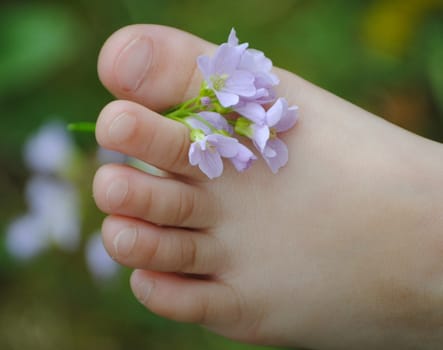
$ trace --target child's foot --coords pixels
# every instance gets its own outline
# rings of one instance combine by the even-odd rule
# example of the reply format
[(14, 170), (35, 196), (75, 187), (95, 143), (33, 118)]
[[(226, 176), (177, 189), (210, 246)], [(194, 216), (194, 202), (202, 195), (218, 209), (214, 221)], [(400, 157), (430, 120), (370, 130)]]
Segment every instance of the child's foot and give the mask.
[(200, 87), (201, 77), (195, 67), (196, 56), (214, 51), (213, 45), (177, 30), (158, 26), (138, 25), (121, 29), (108, 40), (100, 55), (99, 72), (104, 85), (121, 100), (110, 103), (101, 113), (97, 126), (97, 139), (101, 145), (143, 160), (168, 172), (171, 176), (159, 178), (122, 165), (105, 165), (98, 171), (94, 183), (94, 196), (99, 207), (110, 215), (103, 224), (104, 243), (109, 253), (120, 263), (136, 269), (131, 279), (131, 286), (138, 299), (154, 313), (179, 321), (199, 323), (225, 336), (250, 342), (306, 346), (333, 349), (371, 349), (442, 341), (443, 310), (434, 308), (442, 299), (438, 288), (442, 279), (441, 240), (437, 227), (443, 225), (441, 216), (442, 190), (441, 146), (408, 133), (381, 120), (285, 71), (276, 70), (282, 82), (279, 95), (300, 106), (300, 120), (294, 128), (283, 136), (289, 148), (290, 162), (275, 176), (259, 161), (247, 172), (238, 174), (227, 163), (225, 173), (218, 180), (207, 180), (199, 169), (188, 164), (189, 137), (187, 128), (156, 113), (194, 96)]

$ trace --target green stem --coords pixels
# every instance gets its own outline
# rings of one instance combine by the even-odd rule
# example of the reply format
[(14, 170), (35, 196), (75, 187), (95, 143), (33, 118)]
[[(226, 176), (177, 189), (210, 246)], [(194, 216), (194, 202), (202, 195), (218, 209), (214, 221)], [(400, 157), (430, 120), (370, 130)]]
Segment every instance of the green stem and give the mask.
[[(184, 120), (188, 117), (192, 116), (205, 123), (209, 127), (214, 130), (216, 129), (197, 114), (197, 113), (209, 109), (201, 104), (201, 97), (209, 97), (212, 105), (209, 110), (220, 112), (229, 112), (229, 110), (220, 106), (216, 97), (213, 91), (208, 89), (203, 82), (199, 95), (173, 107), (172, 107), (161, 114), (166, 118), (180, 122), (192, 129), (192, 127)], [(84, 132), (95, 132), (96, 124), (91, 122), (70, 123), (67, 127), (69, 131)]]
[(69, 123), (67, 127), (69, 131), (88, 132), (95, 132), (96, 123), (88, 122), (80, 122), (76, 123)]

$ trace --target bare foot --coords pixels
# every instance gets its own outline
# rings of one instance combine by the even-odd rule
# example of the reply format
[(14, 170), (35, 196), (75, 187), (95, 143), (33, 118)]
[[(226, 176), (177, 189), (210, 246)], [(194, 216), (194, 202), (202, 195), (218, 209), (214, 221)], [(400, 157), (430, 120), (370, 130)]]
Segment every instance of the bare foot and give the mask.
[(97, 139), (102, 146), (136, 157), (168, 172), (169, 177), (156, 177), (126, 166), (106, 165), (98, 170), (94, 183), (94, 194), (98, 207), (109, 214), (103, 225), (104, 243), (109, 253), (119, 262), (135, 269), (130, 282), (134, 293), (147, 308), (164, 317), (185, 322), (195, 322), (228, 337), (254, 343), (311, 347), (329, 349), (365, 349), (435, 347), (443, 345), (442, 248), (443, 152), (441, 145), (406, 132), (285, 71), (275, 69), (281, 80), (279, 95), (300, 106), (300, 119), (297, 126), (283, 136), (289, 148), (289, 163), (274, 176), (262, 161), (245, 173), (237, 174), (229, 164), (221, 179), (209, 180), (188, 162), (189, 132), (185, 127), (156, 113), (196, 95), (202, 79), (195, 63), (197, 55), (213, 53), (215, 46), (178, 30), (159, 26), (135, 25), (119, 30), (105, 44), (99, 58), (99, 75), (105, 86), (119, 99), (102, 109), (97, 126)]

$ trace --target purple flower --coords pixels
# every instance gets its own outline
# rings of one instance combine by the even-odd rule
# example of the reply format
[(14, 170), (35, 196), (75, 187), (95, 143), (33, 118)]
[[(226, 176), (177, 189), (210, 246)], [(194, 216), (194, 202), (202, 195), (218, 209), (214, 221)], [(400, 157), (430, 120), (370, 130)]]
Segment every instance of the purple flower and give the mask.
[(220, 176), (223, 171), (223, 163), (221, 157), (232, 158), (237, 156), (239, 152), (239, 146), (240, 144), (237, 139), (219, 134), (204, 135), (202, 134), (196, 141), (192, 143), (189, 152), (189, 160), (191, 165), (198, 165), (202, 172), (206, 174), (211, 179)]
[(204, 77), (205, 81), (209, 88), (213, 90), (217, 97), (220, 103), (224, 107), (229, 107), (235, 105), (239, 102), (241, 97), (252, 97), (257, 93), (254, 83), (255, 78), (253, 74), (246, 70), (242, 70), (238, 68), (245, 49), (243, 46), (233, 46), (225, 43), (219, 46), (214, 56), (211, 58), (207, 56), (200, 56), (197, 60), (198, 66)]
[(286, 131), (293, 127), (297, 120), (297, 106), (288, 107), (287, 101), (283, 98), (279, 98), (267, 111), (260, 105), (253, 103), (247, 104), (240, 109), (241, 114), (252, 122), (249, 128), (248, 135), (252, 140), (255, 146), (261, 153), (273, 173), (277, 173), (278, 169), (286, 164), (288, 160), (288, 151), (286, 145), (277, 137), (278, 133)]
[[(278, 137), (278, 133), (288, 130), (296, 123), (297, 117), (296, 113), (297, 107), (288, 107), (286, 100), (282, 98), (276, 99), (274, 88), (279, 82), (278, 77), (272, 73), (272, 61), (260, 51), (248, 48), (248, 43), (239, 43), (235, 30), (231, 29), (227, 42), (220, 45), (213, 56), (199, 56), (196, 62), (205, 80), (199, 96), (189, 104), (192, 108), (184, 110), (188, 105), (181, 105), (179, 113), (174, 112), (174, 117), (188, 126), (191, 131), (192, 143), (188, 154), (191, 165), (196, 165), (210, 178), (219, 177), (223, 171), (223, 158), (227, 158), (238, 171), (245, 171), (257, 157), (248, 148), (231, 136), (235, 133), (250, 138), (274, 173), (288, 161), (288, 148)], [(273, 103), (268, 110), (263, 107)], [(231, 115), (231, 112), (237, 112), (237, 116)]]
[(274, 137), (269, 139), (263, 151), (262, 150), (262, 155), (264, 159), (273, 173), (276, 174), (280, 168), (287, 164), (288, 158), (288, 150), (286, 144), (277, 137)]
[(257, 158), (247, 147), (239, 143), (238, 146), (238, 151), (237, 155), (229, 159), (236, 169), (237, 171), (242, 172), (248, 169)]
[(255, 102), (261, 104), (272, 102), (275, 98), (275, 93), (272, 87), (279, 83), (279, 79), (271, 72), (272, 68), (272, 61), (265, 56), (263, 52), (253, 49), (248, 49), (248, 43), (240, 44), (234, 29), (232, 29), (229, 36), (227, 43), (221, 44), (212, 58), (205, 56), (200, 56), (197, 61), (199, 68), (201, 71), (208, 87), (214, 91), (220, 103), (224, 107), (231, 107), (239, 105), (246, 102)]
[[(260, 104), (265, 104), (271, 102), (275, 99), (275, 93), (272, 87), (278, 85), (279, 81), (278, 77), (271, 72), (273, 66), (271, 60), (265, 56), (263, 52), (255, 49), (247, 49), (243, 51), (238, 67), (238, 69), (248, 71), (254, 75), (254, 85), (256, 88), (256, 94), (251, 97), (245, 97), (243, 101), (253, 101)], [(228, 39), (228, 44), (232, 46), (243, 47), (248, 44), (238, 45), (239, 41), (237, 37), (234, 29), (232, 29)]]
[(187, 124), (192, 129), (191, 136), (194, 141), (191, 145), (189, 152), (189, 158), (191, 165), (198, 165), (201, 170), (211, 179), (219, 176), (223, 173), (223, 164), (222, 157), (230, 159), (230, 160), (238, 171), (242, 171), (248, 168), (256, 157), (248, 148), (243, 145), (236, 139), (229, 136), (233, 133), (233, 128), (223, 116), (218, 113), (212, 112), (201, 112), (185, 119)]

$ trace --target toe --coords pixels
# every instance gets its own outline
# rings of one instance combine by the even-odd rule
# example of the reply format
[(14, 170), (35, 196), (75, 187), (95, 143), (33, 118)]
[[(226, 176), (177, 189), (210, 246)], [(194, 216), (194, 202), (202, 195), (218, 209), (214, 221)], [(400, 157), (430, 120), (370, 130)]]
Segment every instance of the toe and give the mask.
[(135, 295), (140, 302), (153, 312), (159, 315), (176, 321), (196, 323), (207, 326), (233, 323), (238, 324), (241, 317), (241, 303), (238, 296), (231, 287), (215, 281), (192, 279), (177, 275), (136, 270), (131, 277), (131, 286)]
[(111, 256), (120, 263), (129, 267), (168, 272), (174, 272), (207, 275), (219, 274), (221, 266), (226, 266), (226, 260), (224, 252), (217, 239), (209, 234), (176, 228), (162, 227), (138, 220), (116, 216), (110, 216), (103, 222), (102, 231), (104, 245)]
[(214, 50), (214, 46), (205, 41), (185, 32), (172, 28), (155, 25), (132, 25), (119, 30), (108, 39), (101, 51), (98, 63), (98, 70), (101, 81), (110, 92), (118, 97), (135, 101), (157, 111), (163, 110), (179, 103), (196, 95), (200, 87), (201, 77), (196, 69), (196, 59), (199, 55), (206, 54)]
[(199, 169), (189, 164), (188, 154), (190, 147), (189, 130), (182, 124), (168, 119), (138, 104), (127, 101), (114, 101), (107, 105), (101, 112), (97, 122), (96, 135), (98, 143), (104, 147), (144, 161), (168, 172), (203, 180), (207, 179)]
[(132, 217), (160, 225), (193, 228), (210, 228), (216, 223), (216, 213), (211, 196), (208, 192), (197, 186), (184, 183), (171, 178), (163, 178), (144, 173), (136, 169), (126, 166), (110, 164), (102, 167), (97, 171), (93, 184), (93, 192), (97, 206), (106, 213)]

